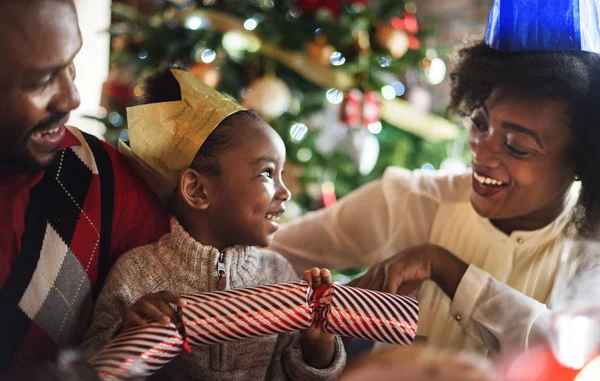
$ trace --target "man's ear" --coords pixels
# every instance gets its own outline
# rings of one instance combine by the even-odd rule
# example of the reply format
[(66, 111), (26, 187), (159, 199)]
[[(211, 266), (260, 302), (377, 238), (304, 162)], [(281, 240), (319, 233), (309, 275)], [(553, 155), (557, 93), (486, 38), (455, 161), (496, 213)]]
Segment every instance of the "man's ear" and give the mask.
[(207, 193), (208, 178), (191, 168), (186, 168), (180, 172), (179, 179), (179, 190), (182, 200), (189, 206), (195, 209), (202, 210), (207, 210), (210, 206), (210, 202), (208, 192)]

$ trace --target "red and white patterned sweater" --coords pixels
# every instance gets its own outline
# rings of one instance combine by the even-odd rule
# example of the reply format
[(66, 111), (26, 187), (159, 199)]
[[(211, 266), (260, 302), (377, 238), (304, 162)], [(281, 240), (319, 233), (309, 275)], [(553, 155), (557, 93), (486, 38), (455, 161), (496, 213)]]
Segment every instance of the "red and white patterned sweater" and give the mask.
[(169, 220), (160, 203), (128, 164), (127, 160), (112, 147), (74, 128), (70, 128), (53, 164), (44, 171), (36, 174), (14, 173), (0, 173), (0, 310), (2, 314), (0, 329), (0, 371), (15, 365), (39, 362), (52, 357), (58, 348), (78, 345), (90, 321), (94, 297), (113, 262), (125, 251), (154, 241), (169, 231)]

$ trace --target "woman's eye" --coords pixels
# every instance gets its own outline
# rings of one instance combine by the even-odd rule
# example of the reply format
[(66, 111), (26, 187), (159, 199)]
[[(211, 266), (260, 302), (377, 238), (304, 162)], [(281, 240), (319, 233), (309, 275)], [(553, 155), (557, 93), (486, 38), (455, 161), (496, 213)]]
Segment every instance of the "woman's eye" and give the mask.
[(527, 156), (528, 154), (528, 152), (520, 150), (509, 144), (509, 142), (505, 142), (504, 145), (507, 150), (514, 156), (521, 158)]

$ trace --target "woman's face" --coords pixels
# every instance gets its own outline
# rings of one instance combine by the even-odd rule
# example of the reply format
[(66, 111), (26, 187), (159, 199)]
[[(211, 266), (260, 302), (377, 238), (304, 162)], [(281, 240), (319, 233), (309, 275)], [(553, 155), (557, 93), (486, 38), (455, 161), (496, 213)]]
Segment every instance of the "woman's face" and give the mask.
[(557, 217), (563, 209), (564, 199), (576, 174), (570, 156), (573, 138), (570, 126), (569, 106), (566, 102), (557, 98), (545, 98), (524, 96), (496, 88), (482, 106), (474, 111), (469, 121), (469, 144), (472, 151), (472, 160), (473, 172), (471, 202), (477, 213), (484, 217), (494, 220), (517, 219), (519, 228), (529, 226), (533, 229), (545, 226)]

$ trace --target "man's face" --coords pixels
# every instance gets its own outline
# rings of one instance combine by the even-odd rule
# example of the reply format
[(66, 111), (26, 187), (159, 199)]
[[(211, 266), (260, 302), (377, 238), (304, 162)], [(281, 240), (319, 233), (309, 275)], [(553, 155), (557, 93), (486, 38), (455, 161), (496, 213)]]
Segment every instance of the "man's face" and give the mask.
[(79, 94), (74, 84), (75, 72), (73, 61), (82, 44), (75, 8), (72, 2), (59, 0), (41, 1), (25, 1), (9, 0), (0, 5), (0, 46), (3, 56), (0, 60), (0, 171), (7, 167), (31, 171), (41, 170), (49, 165), (62, 142), (66, 133), (64, 125), (68, 119), (70, 112), (80, 105)]

